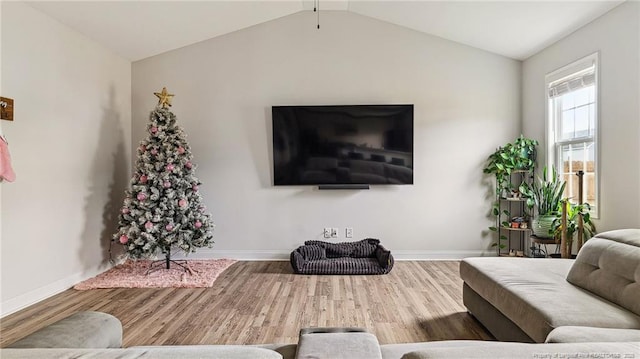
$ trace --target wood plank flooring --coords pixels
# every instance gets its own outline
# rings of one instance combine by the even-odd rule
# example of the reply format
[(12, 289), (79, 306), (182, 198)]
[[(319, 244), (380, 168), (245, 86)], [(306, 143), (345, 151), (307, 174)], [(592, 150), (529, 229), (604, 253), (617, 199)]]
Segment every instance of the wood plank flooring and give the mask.
[(109, 313), (120, 319), (124, 328), (124, 346), (149, 345), (296, 343), (300, 328), (322, 326), (348, 326), (363, 327), (376, 335), (381, 344), (456, 339), (493, 340), (491, 336), (466, 310), (462, 303), (462, 282), (459, 278), (457, 261), (414, 261), (396, 263), (390, 274), (379, 276), (313, 276), (293, 274), (288, 262), (239, 262), (233, 265), (220, 276), (212, 288), (190, 289), (169, 288), (165, 289), (107, 289), (84, 291), (68, 290), (0, 320), (0, 346), (5, 346), (38, 329), (78, 311), (93, 310)]

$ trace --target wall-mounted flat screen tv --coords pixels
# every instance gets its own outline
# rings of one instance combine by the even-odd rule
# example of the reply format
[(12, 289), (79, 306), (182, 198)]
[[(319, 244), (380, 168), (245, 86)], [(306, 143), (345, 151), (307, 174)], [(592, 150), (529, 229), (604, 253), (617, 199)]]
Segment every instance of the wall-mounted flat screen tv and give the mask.
[(339, 106), (272, 106), (274, 186), (302, 185), (413, 184), (413, 105), (353, 105)]

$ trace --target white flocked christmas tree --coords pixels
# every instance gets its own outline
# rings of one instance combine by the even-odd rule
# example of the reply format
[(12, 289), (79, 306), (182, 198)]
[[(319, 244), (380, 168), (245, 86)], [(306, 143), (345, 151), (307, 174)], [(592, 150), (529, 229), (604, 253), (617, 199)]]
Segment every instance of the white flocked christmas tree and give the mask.
[(151, 113), (147, 129), (148, 135), (140, 144), (137, 150), (138, 155), (133, 176), (119, 216), (119, 230), (114, 236), (114, 240), (122, 244), (128, 257), (133, 259), (148, 258), (155, 258), (161, 254), (165, 257), (166, 265), (169, 269), (172, 250), (181, 250), (187, 253), (195, 252), (196, 248), (211, 247), (213, 243), (213, 222), (203, 203), (199, 190), (200, 183), (194, 174), (195, 168), (192, 154), (183, 129), (176, 124), (176, 117), (168, 108), (171, 104), (171, 96), (164, 87), (161, 93), (154, 93), (160, 99), (158, 105)]

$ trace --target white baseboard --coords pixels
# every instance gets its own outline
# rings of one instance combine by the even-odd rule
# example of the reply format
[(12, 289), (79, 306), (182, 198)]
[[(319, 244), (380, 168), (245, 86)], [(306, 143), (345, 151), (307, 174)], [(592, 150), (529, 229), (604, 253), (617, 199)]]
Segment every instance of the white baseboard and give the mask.
[(468, 250), (414, 250), (392, 250), (391, 253), (396, 261), (410, 261), (433, 260), (460, 260), (469, 257), (496, 256), (495, 251), (475, 250), (470, 251)]
[[(291, 251), (285, 250), (226, 250), (200, 249), (197, 253), (192, 253), (187, 256), (183, 254), (174, 257), (180, 259), (208, 259), (227, 258), (248, 261), (289, 261)], [(458, 260), (469, 257), (491, 256), (495, 256), (495, 251), (474, 250), (452, 251), (420, 250), (392, 250), (392, 254), (395, 260), (399, 261), (420, 260)]]
[(77, 273), (57, 281), (15, 297), (2, 302), (0, 302), (0, 318), (4, 317), (50, 297), (71, 288), (76, 284), (84, 280), (92, 277), (107, 269), (105, 268)]

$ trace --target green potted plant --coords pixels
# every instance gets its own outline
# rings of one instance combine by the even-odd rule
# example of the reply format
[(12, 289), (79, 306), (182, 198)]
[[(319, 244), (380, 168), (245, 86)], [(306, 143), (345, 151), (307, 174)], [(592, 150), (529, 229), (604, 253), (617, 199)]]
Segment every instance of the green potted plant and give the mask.
[[(493, 203), (491, 213), (497, 218), (495, 226), (488, 227), (491, 231), (498, 232), (498, 226), (509, 226), (508, 221), (500, 223), (499, 218), (501, 214), (499, 202), (501, 198), (513, 197), (512, 193), (519, 193), (517, 188), (513, 188), (511, 181), (511, 175), (515, 172), (524, 172), (533, 171), (535, 163), (537, 140), (529, 139), (521, 135), (513, 143), (509, 143), (496, 149), (496, 151), (487, 158), (487, 163), (483, 171), (485, 174), (494, 174), (496, 181), (496, 185), (495, 189), (496, 199)], [(493, 244), (494, 246), (498, 245), (502, 248), (504, 247), (498, 244), (500, 240), (505, 240), (506, 236), (500, 234), (498, 242)], [(509, 211), (503, 210), (502, 212), (505, 216), (510, 217)]]
[(545, 167), (543, 171), (543, 176), (538, 178), (531, 184), (524, 182), (521, 184), (519, 190), (526, 198), (527, 207), (531, 210), (535, 207), (537, 215), (533, 216), (531, 223), (531, 228), (534, 235), (540, 238), (553, 238), (553, 225), (554, 221), (559, 215), (560, 205), (566, 184), (566, 181), (561, 181), (555, 169), (552, 167), (551, 178), (547, 181), (547, 168)]
[[(570, 203), (568, 199), (563, 199), (561, 205), (566, 207), (566, 226), (563, 226), (563, 222), (561, 217), (554, 219), (552, 226), (552, 231), (557, 242), (565, 246), (562, 250), (563, 257), (568, 258), (572, 257), (572, 249), (574, 238), (578, 236), (578, 252), (583, 243), (595, 235), (596, 231), (595, 224), (592, 222), (590, 214), (590, 206), (588, 203), (574, 204)], [(566, 229), (566, 236), (565, 243), (561, 243), (562, 233)]]
[(487, 158), (488, 163), (483, 170), (484, 173), (495, 175), (497, 183), (496, 190), (496, 194), (501, 197), (505, 197), (510, 193), (512, 189), (510, 185), (509, 176), (515, 171), (529, 171), (533, 169), (535, 164), (536, 146), (539, 144), (537, 140), (525, 138), (521, 135), (512, 143), (508, 143), (504, 146), (499, 148)]

